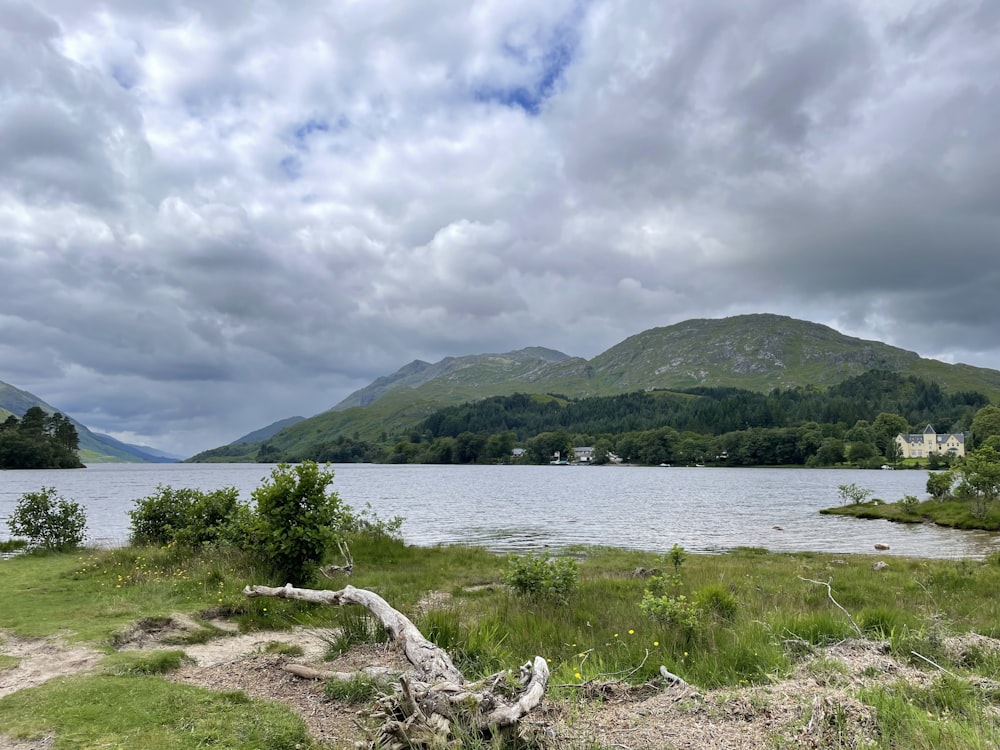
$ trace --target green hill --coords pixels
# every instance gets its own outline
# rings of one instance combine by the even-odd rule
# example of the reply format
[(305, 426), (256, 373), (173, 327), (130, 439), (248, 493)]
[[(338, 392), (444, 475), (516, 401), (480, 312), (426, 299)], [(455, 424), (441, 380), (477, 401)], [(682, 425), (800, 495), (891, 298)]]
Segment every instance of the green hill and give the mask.
[[(145, 448), (124, 443), (109, 436), (93, 432), (84, 425), (67, 414), (77, 431), (79, 438), (79, 453), (81, 461), (85, 463), (128, 462), (172, 462), (177, 460), (153, 449)], [(50, 414), (63, 411), (50, 405), (32, 393), (17, 388), (0, 380), (0, 419), (4, 419), (11, 414), (19, 418), (31, 407), (37, 406)]]
[[(515, 393), (556, 393), (578, 398), (656, 389), (681, 389), (695, 387), (734, 387), (761, 392), (796, 386), (829, 386), (873, 369), (882, 369), (936, 381), (946, 392), (979, 391), (994, 401), (1000, 400), (1000, 371), (943, 363), (879, 342), (849, 337), (823, 325), (767, 313), (717, 319), (694, 319), (670, 326), (651, 329), (627, 338), (589, 361), (543, 348), (529, 348), (503, 354), (488, 354), (449, 358), (432, 365), (418, 360), (352, 394), (331, 409), (274, 434), (267, 442), (278, 450), (302, 456), (322, 444), (346, 437), (383, 442), (403, 435), (442, 406)], [(256, 456), (253, 445), (241, 445), (239, 449), (218, 448), (210, 452), (212, 460)], [(209, 458), (202, 453), (190, 460)]]

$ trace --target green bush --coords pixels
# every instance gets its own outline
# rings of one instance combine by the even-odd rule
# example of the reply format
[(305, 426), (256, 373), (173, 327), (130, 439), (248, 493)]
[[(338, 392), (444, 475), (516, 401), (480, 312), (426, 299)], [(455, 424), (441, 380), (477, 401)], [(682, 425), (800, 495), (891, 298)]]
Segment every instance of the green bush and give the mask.
[(350, 509), (335, 492), (327, 492), (335, 474), (329, 469), (321, 470), (315, 462), (306, 461), (297, 465), (280, 464), (272, 470), (270, 480), (266, 481), (251, 494), (257, 506), (251, 524), (253, 545), (279, 583), (306, 584), (311, 580), (326, 554), (356, 523)]
[(863, 504), (872, 494), (871, 490), (859, 487), (856, 483), (851, 483), (838, 486), (838, 493), (843, 504)]
[(701, 611), (697, 605), (683, 594), (655, 594), (651, 589), (646, 589), (639, 606), (642, 613), (648, 617), (663, 625), (681, 630), (689, 635), (699, 628), (701, 617)]
[(27, 538), (29, 548), (57, 551), (68, 551), (80, 547), (86, 539), (87, 518), (85, 512), (76, 502), (68, 501), (57, 495), (54, 487), (42, 487), (39, 491), (26, 493), (21, 496), (8, 519), (8, 527), (12, 535)]
[(166, 546), (173, 545), (187, 549), (196, 549), (209, 545), (224, 545), (238, 543), (245, 538), (250, 521), (250, 511), (247, 505), (240, 502), (238, 492), (233, 486), (208, 492), (190, 488), (175, 489), (169, 486), (159, 485), (154, 494), (136, 501), (136, 507), (129, 512), (132, 530), (131, 541), (134, 545)]
[(502, 579), (519, 594), (533, 598), (555, 600), (565, 603), (578, 582), (578, 567), (576, 561), (570, 558), (551, 559), (548, 553), (540, 555), (530, 554), (522, 556), (508, 555), (508, 567)]

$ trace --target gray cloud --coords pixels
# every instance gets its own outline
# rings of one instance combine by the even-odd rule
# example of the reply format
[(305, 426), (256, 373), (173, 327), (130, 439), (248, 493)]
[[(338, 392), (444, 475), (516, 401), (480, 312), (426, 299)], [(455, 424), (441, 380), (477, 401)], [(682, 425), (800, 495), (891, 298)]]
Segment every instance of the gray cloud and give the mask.
[(0, 378), (37, 393), (100, 431), (189, 454), (291, 414), (317, 414), (357, 387), (412, 360), (541, 344), (588, 357), (636, 331), (693, 317), (768, 310), (814, 320), (931, 355), (1000, 368), (991, 299), (1000, 277), (1000, 140), (1000, 13), (992, 2), (688, 1), (666, 5), (623, 0), (373, 2), (347, 7), (312, 2), (102, 3), (43, 0), (0, 6)]

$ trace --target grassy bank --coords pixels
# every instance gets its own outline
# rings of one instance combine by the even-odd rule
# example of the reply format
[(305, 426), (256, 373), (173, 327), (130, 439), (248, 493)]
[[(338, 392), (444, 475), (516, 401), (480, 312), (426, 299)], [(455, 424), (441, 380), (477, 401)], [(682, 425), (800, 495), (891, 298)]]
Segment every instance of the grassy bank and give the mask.
[(973, 513), (973, 507), (968, 500), (949, 499), (943, 500), (930, 499), (922, 502), (911, 502), (901, 501), (890, 503), (872, 501), (835, 507), (821, 510), (820, 514), (848, 516), (864, 519), (879, 519), (902, 523), (932, 523), (942, 526), (966, 530), (1000, 531), (1000, 503), (994, 501), (985, 506), (979, 516)]
[[(789, 673), (804, 650), (858, 636), (886, 641), (896, 658), (951, 681), (947, 689), (923, 686), (918, 696), (896, 690), (857, 695), (887, 724), (905, 721), (918, 729), (931, 720), (939, 740), (896, 744), (887, 732), (884, 747), (991, 747), (1000, 742), (995, 710), (1000, 700), (1000, 656), (988, 650), (957, 660), (942, 645), (946, 635), (970, 632), (1000, 638), (1000, 556), (977, 562), (888, 558), (888, 569), (872, 570), (876, 557), (770, 553), (748, 548), (721, 555), (689, 555), (679, 560), (648, 553), (588, 548), (571, 551), (579, 566), (579, 582), (565, 599), (520, 597), (502, 583), (507, 560), (475, 547), (414, 548), (380, 535), (352, 541), (355, 572), (350, 583), (376, 591), (455, 657), (456, 664), (470, 679), (519, 665), (536, 654), (546, 657), (552, 670), (551, 695), (574, 701), (586, 683), (615, 678), (638, 684), (655, 677), (660, 664), (702, 690), (771, 683)], [(108, 650), (107, 674), (60, 679), (0, 699), (0, 726), (18, 736), (56, 735), (56, 747), (197, 747), (212, 743), (228, 747), (307, 747), (301, 724), (283, 707), (266, 707), (237, 694), (216, 694), (164, 681), (142, 669), (121, 670), (112, 645), (129, 622), (176, 612), (231, 616), (243, 630), (306, 627), (341, 627), (334, 651), (361, 640), (381, 640), (379, 629), (364, 613), (273, 599), (245, 599), (243, 585), (263, 582), (251, 559), (233, 551), (184, 558), (169, 550), (124, 549), (44, 556), (30, 555), (0, 562), (6, 602), (0, 613), (0, 631), (35, 637), (61, 634)], [(671, 605), (658, 620), (643, 613), (642, 601), (651, 579), (635, 572), (657, 568), (668, 581), (659, 590)], [(112, 717), (92, 708), (127, 705)], [(323, 580), (321, 587), (338, 588), (343, 582)], [(907, 713), (916, 700), (920, 722)], [(426, 606), (432, 591), (438, 607)]]

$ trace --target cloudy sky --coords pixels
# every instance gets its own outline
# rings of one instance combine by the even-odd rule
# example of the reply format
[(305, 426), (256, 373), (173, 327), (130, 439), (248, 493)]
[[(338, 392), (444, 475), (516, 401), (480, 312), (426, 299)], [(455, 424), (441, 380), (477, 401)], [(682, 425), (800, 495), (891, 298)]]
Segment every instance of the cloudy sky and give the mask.
[(347, 0), (343, 2), (226, 0), (1, 0), (0, 5), (0, 379), (34, 393), (100, 431), (188, 456), (289, 415), (312, 415), (408, 361), (541, 345), (590, 358), (632, 333), (690, 318), (763, 311), (787, 314), (941, 358), (1000, 369), (1000, 4), (992, 0), (529, 0)]

